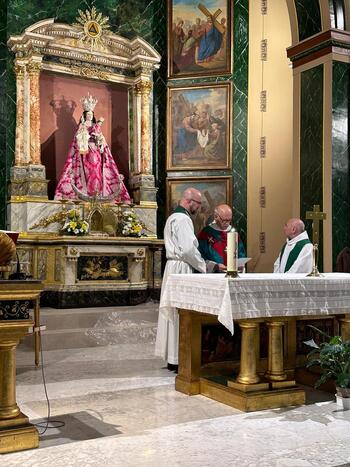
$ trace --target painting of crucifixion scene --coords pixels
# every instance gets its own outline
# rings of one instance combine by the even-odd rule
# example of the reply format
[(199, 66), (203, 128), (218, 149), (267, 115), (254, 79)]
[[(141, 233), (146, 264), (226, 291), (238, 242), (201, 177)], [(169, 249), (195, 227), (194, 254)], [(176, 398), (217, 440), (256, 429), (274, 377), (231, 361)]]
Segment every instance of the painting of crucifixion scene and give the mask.
[(204, 0), (200, 2), (193, 0), (169, 0), (168, 7), (169, 23), (169, 44), (168, 48), (169, 68), (169, 77), (213, 75), (229, 73), (231, 68), (231, 41), (230, 0)]
[(230, 102), (231, 98), (230, 83), (220, 85), (201, 85), (200, 87), (170, 88), (168, 95), (168, 149), (167, 166), (168, 170), (189, 169), (202, 169), (205, 165), (206, 169), (227, 169), (231, 166), (230, 159)]

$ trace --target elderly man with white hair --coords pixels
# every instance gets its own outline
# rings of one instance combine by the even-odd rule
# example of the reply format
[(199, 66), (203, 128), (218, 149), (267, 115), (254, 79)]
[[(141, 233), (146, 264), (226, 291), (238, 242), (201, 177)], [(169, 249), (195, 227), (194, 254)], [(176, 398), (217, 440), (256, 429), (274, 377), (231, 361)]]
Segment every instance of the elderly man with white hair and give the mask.
[(313, 246), (310, 241), (303, 222), (300, 218), (293, 218), (288, 220), (284, 226), (284, 232), (287, 238), (286, 242), (283, 246), (279, 255), (274, 264), (274, 273), (303, 273), (307, 274), (312, 271), (313, 263)]

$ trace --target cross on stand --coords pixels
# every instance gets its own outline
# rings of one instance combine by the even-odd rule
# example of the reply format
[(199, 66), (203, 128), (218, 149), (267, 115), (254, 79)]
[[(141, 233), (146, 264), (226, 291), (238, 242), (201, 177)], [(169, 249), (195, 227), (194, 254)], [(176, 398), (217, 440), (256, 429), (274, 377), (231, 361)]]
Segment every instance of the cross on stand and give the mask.
[(318, 270), (317, 264), (318, 262), (318, 256), (319, 234), (319, 222), (326, 220), (327, 216), (326, 212), (320, 212), (320, 205), (313, 205), (313, 211), (306, 211), (306, 219), (314, 221), (312, 223), (313, 236), (312, 234), (313, 252), (313, 269), (309, 276), (313, 277), (317, 277), (321, 275)]

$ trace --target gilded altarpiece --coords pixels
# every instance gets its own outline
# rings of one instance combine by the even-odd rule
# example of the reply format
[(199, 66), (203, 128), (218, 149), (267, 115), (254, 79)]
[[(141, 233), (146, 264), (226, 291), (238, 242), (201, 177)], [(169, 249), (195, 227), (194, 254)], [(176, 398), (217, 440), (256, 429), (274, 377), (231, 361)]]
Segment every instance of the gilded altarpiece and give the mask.
[[(97, 293), (105, 304), (103, 299), (112, 288), (130, 295), (130, 290), (139, 291), (140, 302), (146, 298), (146, 290), (160, 288), (160, 266), (162, 242), (157, 239), (157, 214), (156, 191), (152, 164), (153, 72), (159, 68), (160, 55), (149, 43), (139, 37), (130, 40), (110, 31), (108, 19), (94, 9), (88, 12), (80, 12), (74, 25), (55, 22), (53, 18), (40, 21), (25, 29), (22, 35), (9, 37), (8, 47), (14, 54), (14, 69), (16, 76), (16, 126), (15, 163), (11, 169), (7, 211), (8, 228), (21, 232), (18, 247), (22, 268), (27, 275), (42, 280), (45, 285), (44, 297), (50, 305), (59, 302), (58, 306), (74, 306), (86, 302), (86, 295), (81, 298), (86, 291)], [(120, 113), (124, 113), (128, 122), (127, 165), (128, 188), (133, 200), (133, 209), (145, 228), (145, 236), (138, 238), (119, 237), (115, 225), (109, 225), (109, 229), (79, 238), (61, 236), (62, 224), (54, 219), (62, 220), (68, 208), (65, 201), (57, 201), (48, 195), (49, 172), (52, 168), (52, 161), (43, 155), (43, 142), (40, 135), (46, 115), (40, 115), (40, 110), (44, 108), (45, 86), (51, 79), (78, 80), (85, 89), (100, 85), (118, 94), (127, 96), (120, 108)], [(77, 200), (68, 207), (78, 210), (82, 217), (91, 219), (97, 207), (106, 224), (108, 219), (118, 220), (121, 212), (130, 206), (95, 205), (96, 203)], [(93, 273), (90, 281), (78, 279), (78, 261), (89, 262), (99, 265), (102, 276), (96, 277)], [(122, 274), (115, 270), (124, 264)], [(50, 106), (56, 111), (55, 102), (49, 102)], [(79, 101), (82, 96), (77, 94), (75, 101)], [(98, 305), (100, 301), (93, 299), (93, 304)]]

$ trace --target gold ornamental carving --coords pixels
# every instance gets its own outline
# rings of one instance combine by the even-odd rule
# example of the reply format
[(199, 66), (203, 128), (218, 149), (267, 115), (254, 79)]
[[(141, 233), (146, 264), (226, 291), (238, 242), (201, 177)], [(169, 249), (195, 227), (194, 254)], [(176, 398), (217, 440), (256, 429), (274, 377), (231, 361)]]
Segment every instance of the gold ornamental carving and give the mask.
[(152, 82), (148, 81), (141, 81), (136, 84), (135, 83), (134, 90), (135, 94), (140, 95), (145, 95), (149, 96), (152, 89)]
[(22, 65), (17, 64), (15, 65), (14, 65), (13, 69), (17, 79), (24, 79), (25, 71), (25, 67)]
[(78, 15), (76, 19), (77, 23), (73, 24), (76, 27), (81, 30), (82, 37), (81, 41), (89, 43), (92, 51), (97, 45), (104, 45), (104, 34), (110, 32), (109, 17), (105, 16), (100, 12), (98, 12), (94, 6), (90, 9), (85, 10), (85, 12), (78, 10)]
[(99, 79), (100, 80), (109, 80), (109, 75), (96, 67), (81, 66), (71, 65), (70, 68), (72, 72), (73, 73), (78, 75), (82, 77)]
[(40, 62), (33, 61), (29, 62), (27, 66), (27, 70), (30, 76), (36, 75), (40, 74), (40, 73), (42, 66), (41, 62)]

